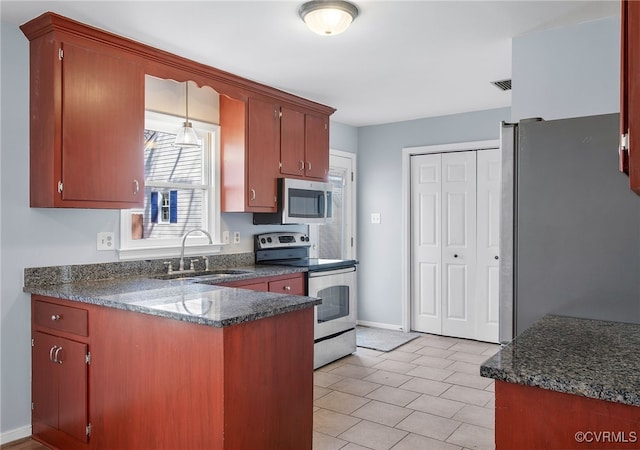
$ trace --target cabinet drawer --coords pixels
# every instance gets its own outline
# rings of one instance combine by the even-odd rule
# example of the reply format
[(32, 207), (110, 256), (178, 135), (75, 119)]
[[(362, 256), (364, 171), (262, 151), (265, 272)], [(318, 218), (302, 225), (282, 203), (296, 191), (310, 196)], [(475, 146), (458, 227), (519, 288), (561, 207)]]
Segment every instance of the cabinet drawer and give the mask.
[(285, 279), (274, 281), (269, 282), (269, 292), (288, 294), (295, 295), (305, 295), (304, 277), (299, 276), (298, 277)]
[(63, 331), (83, 336), (88, 336), (88, 312), (87, 310), (34, 300), (34, 324), (56, 330)]

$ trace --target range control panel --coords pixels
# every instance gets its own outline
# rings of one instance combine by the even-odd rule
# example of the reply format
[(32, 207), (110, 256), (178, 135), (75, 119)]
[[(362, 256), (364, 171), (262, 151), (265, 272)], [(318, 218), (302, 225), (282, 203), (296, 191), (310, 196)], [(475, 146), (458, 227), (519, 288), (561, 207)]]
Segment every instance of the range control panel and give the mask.
[(284, 232), (276, 232), (270, 233), (255, 235), (256, 249), (265, 249), (278, 248), (310, 246), (309, 237), (305, 233), (291, 232), (290, 233)]

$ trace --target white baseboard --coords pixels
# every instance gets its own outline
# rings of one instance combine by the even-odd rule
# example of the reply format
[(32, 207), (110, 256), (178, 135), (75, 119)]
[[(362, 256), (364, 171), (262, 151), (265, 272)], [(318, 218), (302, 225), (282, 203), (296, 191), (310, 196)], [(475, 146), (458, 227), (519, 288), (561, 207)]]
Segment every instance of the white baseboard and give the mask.
[(32, 435), (32, 426), (27, 426), (5, 432), (0, 434), (0, 444), (2, 445), (21, 439), (28, 437)]
[(364, 321), (358, 320), (356, 325), (386, 329), (399, 331), (403, 331), (402, 326), (393, 324), (389, 324), (374, 322)]

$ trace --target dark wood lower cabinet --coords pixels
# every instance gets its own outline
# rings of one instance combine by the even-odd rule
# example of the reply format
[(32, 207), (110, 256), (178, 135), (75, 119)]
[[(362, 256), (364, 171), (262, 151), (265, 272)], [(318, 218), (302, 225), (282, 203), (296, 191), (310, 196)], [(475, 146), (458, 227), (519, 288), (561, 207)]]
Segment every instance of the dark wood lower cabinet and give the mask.
[[(87, 443), (71, 443), (59, 433), (51, 433), (43, 418), (34, 415), (34, 438), (55, 449), (116, 449), (120, 450), (167, 449), (312, 449), (313, 383), (313, 307), (224, 328), (218, 328), (93, 305), (82, 305), (88, 311), (89, 331), (88, 344), (92, 360), (88, 368), (88, 408), (91, 433)], [(48, 382), (34, 354), (33, 384), (49, 391)], [(78, 303), (47, 299), (52, 302), (78, 307)], [(48, 353), (40, 356), (49, 360)]]
[(540, 388), (496, 381), (495, 386), (495, 436), (496, 450), (517, 450), (624, 449), (640, 449), (640, 407), (557, 392)]

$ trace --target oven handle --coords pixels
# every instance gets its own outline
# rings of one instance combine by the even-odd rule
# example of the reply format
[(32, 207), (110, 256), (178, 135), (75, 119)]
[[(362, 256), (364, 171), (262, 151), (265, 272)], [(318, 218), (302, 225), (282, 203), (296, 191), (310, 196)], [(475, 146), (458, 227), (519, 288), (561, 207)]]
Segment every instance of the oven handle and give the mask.
[(347, 268), (322, 271), (309, 271), (308, 274), (309, 278), (328, 276), (354, 272), (355, 272), (357, 267), (353, 266)]

